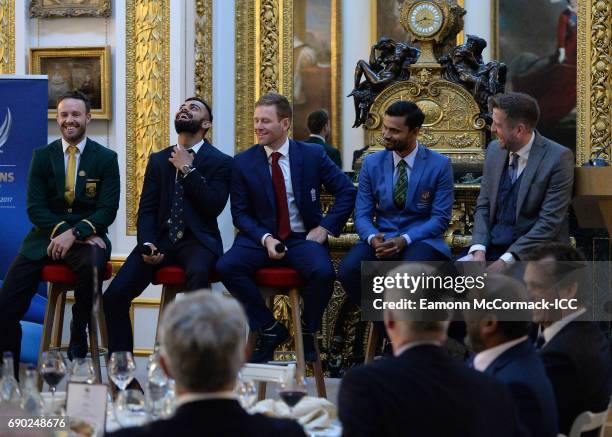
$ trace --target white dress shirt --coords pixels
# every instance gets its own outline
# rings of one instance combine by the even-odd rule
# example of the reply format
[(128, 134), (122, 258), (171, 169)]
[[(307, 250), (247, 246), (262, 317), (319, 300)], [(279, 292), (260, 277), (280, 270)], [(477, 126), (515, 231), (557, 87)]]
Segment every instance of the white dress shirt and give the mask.
[[(80, 161), (81, 156), (84, 150), (86, 144), (87, 138), (85, 137), (82, 141), (77, 144), (78, 153), (75, 154), (76, 160), (76, 167), (74, 184), (76, 187), (76, 181), (78, 176), (78, 172)], [(61, 139), (64, 157), (65, 171), (67, 171), (68, 161), (70, 155), (67, 151), (67, 149), (70, 145), (65, 141), (63, 137)]]
[[(310, 137), (314, 137), (319, 139), (324, 142), (326, 142), (326, 139), (323, 137), (319, 135), (315, 134), (310, 134)], [(307, 140), (306, 142), (308, 142)]]
[[(403, 158), (394, 151), (392, 152), (394, 164), (393, 183), (393, 187), (395, 187), (395, 184), (399, 176), (398, 165), (401, 160), (405, 161), (407, 165), (406, 164), (407, 188), (409, 185), (410, 176), (413, 168), (415, 159), (418, 152), (419, 145), (417, 143), (413, 151), (404, 157)], [(402, 235), (406, 241), (407, 245), (411, 244), (411, 240), (407, 233)], [(376, 234), (370, 234), (367, 239), (368, 244), (370, 244), (371, 240)]]
[[(512, 161), (514, 153), (518, 155), (518, 161), (517, 178), (521, 175), (526, 166), (533, 143), (535, 139), (535, 132), (532, 132), (530, 140), (516, 152), (510, 152), (508, 162), (508, 168)], [(506, 264), (512, 265), (516, 261), (514, 257), (511, 253), (508, 252), (501, 255), (500, 257)], [(480, 244), (476, 244), (471, 246), (468, 253), (471, 254), (475, 251), (480, 250), (486, 253), (486, 247)], [(462, 259), (459, 261), (469, 261), (469, 259)], [(507, 169), (510, 171), (510, 168)]]
[(556, 321), (546, 328), (542, 332), (545, 341), (543, 346), (545, 345), (567, 325), (579, 317), (587, 311), (583, 308), (566, 316), (560, 320)]
[[(289, 139), (287, 138), (285, 142), (277, 151), (267, 146), (263, 146), (268, 158), (270, 172), (272, 175), (272, 161), (271, 154), (278, 151), (282, 156), (279, 158), (278, 163), (283, 174), (289, 214), (290, 227), (292, 232), (304, 232), (306, 231), (302, 217), (297, 206), (292, 184), (290, 168), (289, 147)], [(263, 245), (266, 238), (271, 234), (267, 233), (262, 236), (261, 243)]]
[[(189, 151), (189, 150), (193, 151), (194, 159), (197, 154), (204, 143), (204, 138), (197, 143), (190, 147), (183, 146), (181, 145), (184, 149)], [(183, 177), (186, 177), (194, 171), (193, 167), (190, 171), (183, 175)], [(178, 179), (179, 169), (176, 170), (175, 179), (175, 183), (177, 179)]]
[(524, 336), (517, 339), (511, 341), (505, 342), (499, 345), (489, 349), (483, 351), (477, 354), (474, 359), (473, 365), (476, 370), (483, 372), (488, 368), (491, 363), (506, 351), (519, 344), (523, 342), (528, 340), (528, 336)]

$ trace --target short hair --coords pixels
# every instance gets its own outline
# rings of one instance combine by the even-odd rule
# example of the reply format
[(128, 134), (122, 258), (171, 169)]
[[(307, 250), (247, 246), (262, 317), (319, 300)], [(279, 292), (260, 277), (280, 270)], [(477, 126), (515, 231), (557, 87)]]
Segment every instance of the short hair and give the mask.
[(419, 107), (414, 102), (401, 100), (395, 102), (388, 107), (385, 112), (386, 115), (396, 117), (398, 116), (405, 117), (405, 125), (409, 127), (411, 131), (416, 128), (420, 128), (424, 122), (425, 116)]
[(529, 252), (525, 258), (529, 261), (542, 261), (551, 258), (556, 262), (549, 263), (553, 266), (550, 271), (555, 285), (562, 288), (567, 287), (574, 283), (578, 284), (578, 295), (583, 296), (585, 292), (584, 288), (587, 286), (587, 262), (585, 256), (577, 249), (569, 245), (556, 242), (552, 242), (537, 246)]
[[(470, 315), (474, 314), (476, 319), (480, 320), (488, 314), (499, 315), (497, 323), (498, 330), (505, 339), (509, 341), (515, 339), (528, 335), (531, 328), (531, 324), (532, 316), (531, 311), (518, 309), (503, 309), (498, 310), (492, 309), (471, 309), (465, 311), (466, 318), (470, 318)], [(503, 302), (529, 302), (528, 296), (524, 285), (516, 279), (502, 274), (491, 273), (486, 276), (485, 287), (481, 290), (474, 289), (471, 294), (472, 297), (485, 300), (488, 302), (493, 302), (499, 299)], [(503, 318), (507, 320), (499, 320)]]
[(83, 101), (86, 109), (86, 113), (90, 113), (91, 109), (91, 103), (88, 97), (83, 93), (79, 91), (70, 91), (61, 95), (57, 100), (57, 108), (59, 108), (59, 103), (66, 99), (74, 99)]
[(247, 323), (244, 311), (239, 303), (235, 299), (216, 294), (206, 290), (187, 293), (183, 298), (172, 302), (163, 314), (161, 329), (161, 351), (175, 380), (189, 391), (208, 392), (219, 391), (233, 383), (240, 368), (244, 361), (245, 339)]
[(194, 96), (186, 99), (185, 98), (185, 102), (188, 101), (197, 101), (203, 104), (208, 112), (209, 114), (209, 120), (212, 124), (213, 118), (213, 114), (212, 109), (208, 103), (200, 97)]
[(292, 109), (290, 104), (287, 98), (280, 94), (273, 92), (269, 92), (263, 95), (256, 101), (255, 107), (264, 106), (275, 106), (279, 120), (285, 118), (292, 119)]
[(503, 94), (497, 94), (489, 98), (489, 110), (498, 109), (503, 111), (512, 127), (521, 122), (531, 128), (535, 128), (537, 126), (540, 114), (539, 106), (536, 99), (527, 94), (515, 92), (511, 92)]
[(322, 131), (325, 126), (329, 121), (329, 115), (325, 109), (319, 109), (310, 113), (307, 118), (307, 126), (309, 130), (312, 134), (318, 134)]

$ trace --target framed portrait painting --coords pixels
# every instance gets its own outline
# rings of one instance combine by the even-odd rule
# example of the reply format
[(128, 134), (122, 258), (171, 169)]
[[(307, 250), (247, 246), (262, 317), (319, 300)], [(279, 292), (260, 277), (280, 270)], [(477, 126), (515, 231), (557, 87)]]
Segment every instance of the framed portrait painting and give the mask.
[(31, 18), (76, 17), (110, 17), (112, 11), (111, 4), (111, 0), (30, 0), (29, 14)]
[(57, 114), (56, 107), (58, 98), (67, 91), (80, 91), (90, 98), (92, 119), (111, 119), (110, 98), (110, 47), (75, 47), (53, 48), (30, 48), (30, 74), (43, 74), (48, 76), (48, 108), (49, 118), (55, 118)]
[(534, 2), (530, 0), (492, 0), (492, 31), (493, 38), (492, 57), (505, 63), (508, 67), (506, 90), (527, 93), (538, 100), (541, 112), (538, 130), (545, 136), (576, 151), (577, 55), (577, 41), (579, 0), (550, 0)]

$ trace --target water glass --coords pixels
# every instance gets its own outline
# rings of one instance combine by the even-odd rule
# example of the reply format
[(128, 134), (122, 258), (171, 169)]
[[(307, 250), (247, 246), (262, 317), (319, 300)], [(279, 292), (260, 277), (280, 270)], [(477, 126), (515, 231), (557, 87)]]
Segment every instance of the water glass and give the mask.
[(93, 384), (96, 379), (92, 358), (77, 358), (74, 360), (69, 380), (71, 382), (84, 383), (89, 384)]
[(117, 394), (114, 409), (117, 422), (123, 427), (141, 426), (147, 422), (147, 414), (144, 395), (138, 390), (123, 390)]
[(127, 351), (113, 352), (108, 363), (108, 371), (110, 379), (115, 383), (120, 390), (125, 390), (135, 376), (136, 366), (131, 352)]

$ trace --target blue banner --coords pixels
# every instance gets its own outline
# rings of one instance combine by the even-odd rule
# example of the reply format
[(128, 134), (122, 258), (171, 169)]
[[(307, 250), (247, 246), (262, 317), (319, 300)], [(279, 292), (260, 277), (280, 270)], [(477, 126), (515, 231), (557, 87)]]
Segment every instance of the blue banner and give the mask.
[(0, 232), (0, 279), (4, 277), (26, 234), (32, 226), (27, 216), (26, 209), (27, 182), (29, 166), (34, 148), (45, 145), (48, 141), (47, 131), (48, 123), (47, 116), (48, 88), (46, 76), (38, 77), (1, 75), (0, 80), (0, 215), (1, 219)]

